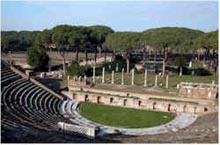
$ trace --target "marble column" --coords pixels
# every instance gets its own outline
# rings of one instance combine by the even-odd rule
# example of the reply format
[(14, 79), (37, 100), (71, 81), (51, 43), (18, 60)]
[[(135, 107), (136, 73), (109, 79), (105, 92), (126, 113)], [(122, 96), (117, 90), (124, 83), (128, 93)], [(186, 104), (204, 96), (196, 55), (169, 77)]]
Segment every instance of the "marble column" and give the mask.
[(121, 81), (121, 85), (124, 85), (124, 68), (122, 68)]
[(114, 71), (112, 71), (112, 82), (110, 83), (114, 84)]
[(165, 70), (166, 72), (165, 68), (166, 70), (165, 61), (164, 59), (163, 62), (163, 67), (162, 74), (164, 77), (165, 74)]
[(67, 79), (67, 84), (69, 87), (69, 81), (70, 83), (69, 79), (70, 81), (70, 76), (68, 74)]
[(118, 72), (118, 63), (116, 63), (116, 72)]
[(106, 82), (105, 81), (105, 67), (103, 67), (102, 70), (102, 83)]
[(180, 71), (179, 76), (182, 76), (182, 67), (180, 67)]
[(132, 76), (131, 85), (134, 85), (134, 69), (132, 69), (131, 73), (132, 71)]
[(167, 74), (166, 79), (166, 88), (170, 87), (169, 86), (168, 82), (169, 84), (169, 76)]
[(190, 61), (189, 64), (189, 68), (193, 67), (192, 66), (192, 61)]
[(158, 76), (156, 74), (155, 79), (155, 87), (157, 87)]
[(145, 69), (144, 84), (145, 88), (147, 85), (147, 69)]
[(84, 77), (84, 81), (86, 82), (87, 78), (86, 74)]
[(93, 83), (95, 83), (95, 66), (93, 66)]
[(212, 85), (215, 85), (215, 80), (212, 80)]
[(179, 89), (180, 85), (178, 83), (177, 85), (177, 89)]
[(111, 69), (111, 65), (109, 63), (108, 67), (109, 71)]

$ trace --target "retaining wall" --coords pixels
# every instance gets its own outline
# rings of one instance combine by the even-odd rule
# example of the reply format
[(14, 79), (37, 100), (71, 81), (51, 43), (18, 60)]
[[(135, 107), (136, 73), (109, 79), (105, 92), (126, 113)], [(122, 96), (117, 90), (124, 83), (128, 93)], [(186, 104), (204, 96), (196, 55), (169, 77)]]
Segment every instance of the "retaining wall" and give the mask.
[(192, 103), (178, 102), (166, 101), (150, 100), (138, 98), (121, 97), (121, 96), (95, 94), (80, 92), (72, 92), (68, 91), (70, 92), (62, 92), (65, 94), (71, 99), (73, 99), (84, 102), (100, 103), (103, 104), (117, 106), (133, 108), (140, 109), (155, 110), (169, 112), (174, 112), (176, 113), (181, 112), (185, 112), (201, 114), (214, 112), (218, 110), (217, 109), (211, 105), (191, 104)]

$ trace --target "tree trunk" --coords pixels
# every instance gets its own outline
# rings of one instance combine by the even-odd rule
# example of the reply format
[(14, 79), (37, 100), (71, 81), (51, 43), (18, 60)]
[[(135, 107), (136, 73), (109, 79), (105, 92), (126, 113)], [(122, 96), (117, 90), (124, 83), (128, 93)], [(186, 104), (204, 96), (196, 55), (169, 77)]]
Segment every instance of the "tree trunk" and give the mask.
[(128, 56), (126, 59), (127, 69), (127, 73), (129, 73), (130, 64), (130, 60)]
[(76, 62), (78, 62), (79, 58), (78, 59), (79, 52), (77, 48), (76, 53)]
[(87, 49), (86, 47), (85, 55), (86, 59), (85, 57), (86, 64), (87, 66), (88, 54)]
[(166, 69), (165, 71), (166, 63), (164, 59), (163, 61), (163, 69), (162, 74), (164, 77), (165, 73)]
[(164, 47), (164, 57), (165, 63), (167, 60), (167, 49), (168, 48)]
[(146, 48), (144, 47), (143, 57), (144, 63), (146, 60)]
[(65, 62), (65, 58), (63, 56), (63, 68), (64, 76), (66, 76), (66, 67)]
[(154, 64), (155, 74), (157, 71), (156, 61), (157, 57), (157, 51), (155, 51), (154, 54)]
[(99, 49), (100, 47), (99, 52), (99, 56), (101, 59), (102, 55), (102, 46), (100, 44)]
[(62, 64), (63, 62), (63, 68), (64, 76), (66, 76), (66, 72), (65, 59), (65, 50), (61, 51), (60, 50), (58, 51), (63, 60)]
[(217, 65), (216, 69), (215, 73), (216, 71), (216, 82), (218, 82), (218, 70), (219, 72), (218, 67)]
[(97, 47), (95, 47), (95, 51), (94, 56), (95, 63), (96, 63), (97, 55)]
[(104, 56), (105, 63), (106, 65), (106, 61), (107, 55), (106, 50), (105, 49)]

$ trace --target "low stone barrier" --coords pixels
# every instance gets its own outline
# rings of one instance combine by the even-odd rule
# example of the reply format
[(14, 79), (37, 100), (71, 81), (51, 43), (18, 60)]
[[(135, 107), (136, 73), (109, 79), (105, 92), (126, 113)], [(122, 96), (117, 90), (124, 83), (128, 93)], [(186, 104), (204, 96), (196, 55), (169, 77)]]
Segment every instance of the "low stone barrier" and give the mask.
[(140, 109), (154, 110), (161, 111), (178, 113), (179, 112), (185, 112), (197, 114), (201, 114), (214, 112), (216, 111), (215, 107), (214, 107), (210, 105), (204, 105), (187, 102), (177, 102), (179, 101), (174, 102), (167, 100), (151, 100), (147, 99), (135, 98), (123, 96), (117, 96), (104, 94), (100, 94), (81, 92), (76, 92), (72, 91), (74, 92), (61, 92), (66, 95), (71, 99), (74, 99), (78, 101), (96, 103), (100, 103), (104, 104), (109, 105), (124, 107)]
[(91, 139), (95, 139), (95, 128), (90, 127), (86, 126), (80, 126), (66, 123), (62, 122), (58, 122), (58, 124), (57, 124), (59, 128), (59, 130), (60, 128), (62, 132), (71, 134), (80, 135), (84, 136)]
[(24, 78), (26, 78), (27, 80), (28, 76), (27, 75), (19, 70), (12, 66), (10, 66), (10, 69)]
[(32, 78), (30, 78), (30, 81), (34, 83), (36, 85), (42, 88), (55, 96), (61, 99), (62, 101), (63, 99), (63, 97), (56, 93), (52, 90), (41, 83)]
[[(104, 89), (103, 90), (94, 88), (89, 88), (83, 87), (82, 91), (83, 90), (84, 92), (88, 91), (86, 92), (93, 92), (99, 94), (99, 93), (104, 94), (109, 94), (117, 96), (132, 96), (137, 97), (141, 99), (148, 99), (152, 97), (155, 98), (173, 99), (176, 99), (180, 101), (188, 101), (197, 102), (201, 104), (213, 105), (213, 100), (203, 99), (199, 99), (198, 101), (198, 98), (187, 98), (175, 96), (169, 96), (165, 95), (161, 96), (161, 95), (150, 94), (134, 93), (130, 92), (126, 92), (122, 90), (120, 91), (116, 91)], [(76, 91), (80, 91), (82, 89), (79, 87), (68, 86), (70, 90)]]
[[(55, 96), (61, 99), (62, 101), (63, 99), (63, 97), (56, 93), (52, 90), (46, 86), (32, 78), (30, 78), (30, 81), (36, 85), (42, 88)], [(18, 74), (22, 76), (22, 77), (27, 79), (28, 77), (26, 74), (17, 69), (13, 66), (9, 67), (11, 68), (11, 70)]]

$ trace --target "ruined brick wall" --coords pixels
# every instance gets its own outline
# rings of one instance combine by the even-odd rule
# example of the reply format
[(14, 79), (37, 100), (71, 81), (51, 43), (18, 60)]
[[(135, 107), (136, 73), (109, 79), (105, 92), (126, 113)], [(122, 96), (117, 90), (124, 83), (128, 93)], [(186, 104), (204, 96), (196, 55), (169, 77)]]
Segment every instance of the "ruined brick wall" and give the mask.
[(216, 85), (205, 84), (193, 83), (180, 83), (180, 87), (178, 96), (182, 97), (193, 98), (211, 99), (216, 99), (218, 94), (218, 86)]
[(112, 105), (117, 106), (134, 108), (139, 109), (143, 109), (154, 110), (170, 112), (176, 112), (174, 113), (182, 112), (197, 113), (199, 114), (212, 112), (217, 110), (211, 106), (207, 106), (199, 104), (182, 103), (163, 101), (158, 101), (143, 99), (129, 98), (116, 96), (106, 95), (102, 95), (83, 93), (72, 93), (72, 99), (73, 99), (84, 102), (101, 103), (101, 104)]

